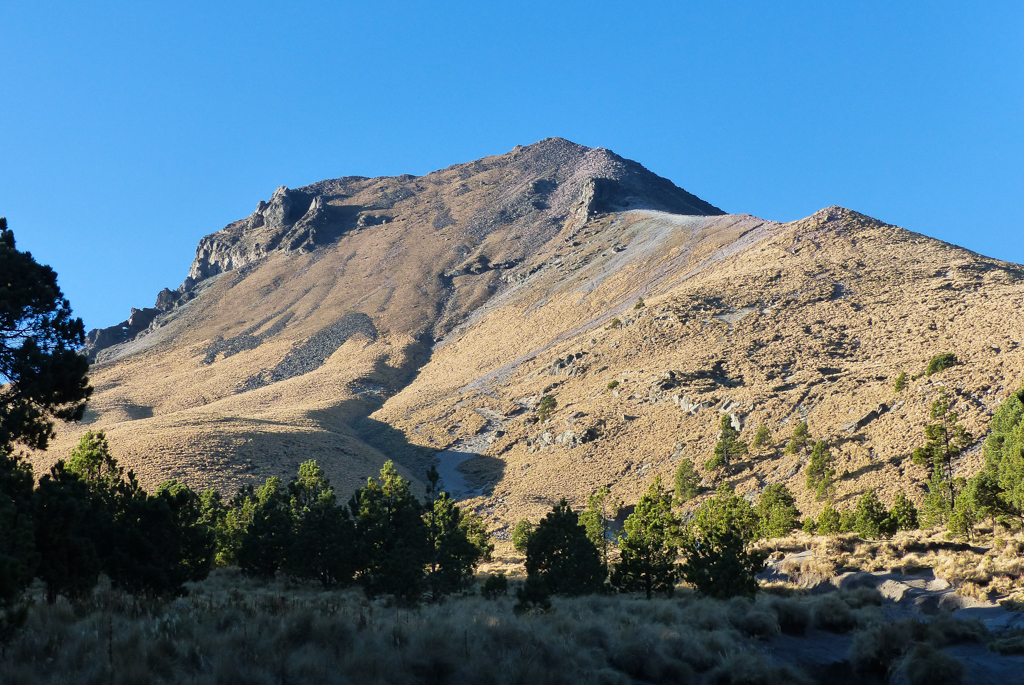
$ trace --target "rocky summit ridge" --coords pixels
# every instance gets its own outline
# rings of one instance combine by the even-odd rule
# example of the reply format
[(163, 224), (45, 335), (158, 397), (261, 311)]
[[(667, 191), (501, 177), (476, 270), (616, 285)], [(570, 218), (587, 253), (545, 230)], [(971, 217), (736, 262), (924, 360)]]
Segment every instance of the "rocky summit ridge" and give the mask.
[[(1024, 380), (1024, 267), (988, 258), (835, 206), (790, 224), (727, 213), (610, 151), (553, 139), (416, 177), (343, 177), (296, 189), (280, 188), (251, 215), (201, 239), (186, 282), (117, 326), (89, 333), (95, 394), (85, 421), (106, 431), (117, 454), (148, 486), (170, 477), (226, 490), (273, 475), (289, 476), (303, 459), (316, 458), (342, 492), (356, 487), (391, 457), (417, 483), (428, 465), (438, 463), (445, 485), (490, 518), (499, 539), (520, 516), (538, 516), (563, 494), (577, 505), (602, 484), (630, 504), (657, 474), (669, 481), (681, 458), (693, 458), (708, 488), (724, 480), (752, 498), (769, 483), (786, 482), (807, 513), (821, 508), (802, 482), (806, 456), (780, 449), (797, 421), (807, 420), (814, 437), (830, 439), (836, 458), (839, 506), (873, 486), (887, 504), (899, 489), (919, 500), (926, 472), (906, 459), (922, 438), (931, 400), (944, 391), (977, 441), (956, 466), (965, 475), (980, 465), (980, 442), (995, 406)], [(703, 472), (724, 414), (749, 442), (759, 425), (768, 426), (773, 441), (725, 472)], [(901, 394), (892, 388), (899, 372), (915, 377), (933, 355), (954, 352), (961, 363), (937, 376), (916, 377)], [(38, 471), (73, 445), (83, 427), (66, 426), (51, 452), (32, 456)], [(558, 401), (543, 423), (534, 410), (544, 394)]]

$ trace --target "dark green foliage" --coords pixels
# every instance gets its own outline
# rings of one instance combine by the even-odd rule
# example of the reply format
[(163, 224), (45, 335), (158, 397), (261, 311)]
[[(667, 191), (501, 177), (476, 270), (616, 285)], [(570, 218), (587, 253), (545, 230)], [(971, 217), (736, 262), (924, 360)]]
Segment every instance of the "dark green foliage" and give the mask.
[(516, 592), (517, 601), (513, 608), (515, 614), (534, 613), (545, 613), (552, 610), (551, 599), (551, 592), (544, 577), (537, 575), (529, 575), (524, 583)]
[(462, 510), (461, 519), (459, 526), (463, 530), (466, 537), (479, 551), (480, 559), (486, 562), (491, 561), (495, 546), (487, 529), (486, 524), (482, 516), (473, 512)]
[(283, 566), (292, 539), (293, 521), (288, 494), (279, 477), (269, 477), (264, 484), (254, 492), (251, 500), (252, 518), (242, 535), (236, 558), (239, 567), (248, 575), (270, 578)]
[(80, 421), (92, 390), (87, 380), (88, 362), (77, 350), (86, 342), (81, 319), (72, 318), (70, 306), (57, 285), (57, 275), (50, 267), (38, 264), (30, 253), (17, 251), (13, 234), (7, 227), (7, 219), (0, 217), (0, 351), (0, 450), (7, 450), (13, 443), (20, 443), (35, 449), (45, 450), (53, 433), (53, 420)]
[(901, 371), (897, 376), (894, 383), (894, 390), (896, 393), (900, 393), (906, 388), (907, 382), (907, 377), (905, 372)]
[(609, 536), (611, 529), (611, 523), (618, 514), (621, 507), (621, 503), (613, 501), (607, 487), (603, 485), (598, 491), (588, 496), (587, 508), (579, 515), (580, 523), (587, 532), (587, 536), (599, 551), (601, 556), (602, 564), (607, 572), (608, 562)]
[(464, 525), (462, 512), (445, 491), (436, 496), (439, 473), (432, 465), (427, 474), (428, 486), (427, 510), (424, 514), (430, 547), (429, 567), (427, 573), (427, 584), (431, 597), (434, 601), (467, 587), (472, 580), (472, 575), (484, 551), (470, 540)]
[(758, 590), (756, 575), (764, 569), (764, 555), (749, 550), (748, 545), (742, 536), (731, 530), (716, 529), (706, 532), (692, 527), (683, 535), (680, 550), (687, 559), (681, 567), (681, 574), (684, 580), (692, 585), (700, 595), (717, 598), (740, 596), (753, 597)]
[(611, 321), (608, 327), (610, 329), (616, 329), (620, 327), (621, 327), (621, 321), (620, 319), (616, 317)]
[(536, 412), (538, 419), (542, 422), (547, 420), (551, 411), (557, 407), (557, 401), (554, 396), (548, 395), (544, 395), (539, 402), (536, 408)]
[(655, 592), (672, 595), (678, 575), (678, 570), (675, 562), (677, 554), (677, 542), (680, 532), (680, 522), (672, 511), (672, 497), (662, 487), (659, 477), (641, 498), (630, 516), (626, 519), (623, 532), (619, 537), (620, 559), (611, 576), (611, 584), (623, 592), (643, 591), (649, 600)]
[[(998, 484), (997, 498), (999, 502), (998, 506), (983, 505), (986, 510), (985, 517), (991, 517), (991, 512), (996, 511), (1005, 516), (1017, 515), (1024, 510), (1024, 388), (1010, 394), (993, 415), (984, 449), (986, 460), (985, 472), (990, 473), (990, 480)], [(992, 485), (985, 485), (992, 490)]]
[(355, 513), (357, 536), (365, 564), (359, 574), (359, 579), (368, 595), (390, 594), (404, 601), (414, 601), (422, 595), (425, 579), (425, 568), (431, 557), (427, 525), (422, 516), (422, 506), (412, 494), (409, 483), (400, 477), (392, 462), (384, 463), (378, 479), (369, 478), (367, 485), (356, 492), (349, 507)]
[(28, 464), (10, 454), (0, 445), (0, 645), (4, 644), (24, 621), (27, 615), (27, 605), (23, 600), (23, 594), (33, 577), (37, 561), (34, 524), (32, 515), (33, 497), (33, 478), (31, 468)]
[(854, 513), (854, 529), (862, 539), (890, 538), (896, 531), (896, 523), (872, 489), (868, 491), (858, 499)]
[(928, 466), (946, 480), (952, 480), (952, 463), (971, 442), (971, 436), (958, 422), (958, 415), (951, 408), (944, 390), (933, 403), (930, 412), (932, 423), (925, 426), (926, 441), (925, 445), (914, 450), (912, 458), (914, 462), (920, 465)]
[(739, 496), (725, 483), (718, 487), (715, 495), (703, 503), (694, 516), (690, 524), (690, 528), (695, 528), (701, 536), (710, 535), (715, 532), (730, 530), (736, 532), (744, 541), (749, 542), (757, 539), (760, 526), (760, 518), (748, 500)]
[(205, 579), (213, 565), (215, 550), (215, 535), (203, 522), (200, 497), (185, 485), (172, 480), (161, 484), (153, 495), (148, 496), (143, 492), (126, 498), (114, 526), (117, 544), (106, 564), (106, 570), (115, 586), (137, 595), (168, 597), (184, 594), (183, 583)]
[(360, 562), (355, 539), (355, 527), (346, 508), (337, 506), (335, 495), (327, 477), (316, 461), (311, 460), (300, 464), (297, 478), (289, 484), (288, 489), (293, 531), (284, 562), (284, 568), (289, 575), (301, 579), (317, 580), (325, 588), (349, 585), (352, 581)]
[(763, 423), (758, 429), (753, 440), (752, 445), (755, 449), (759, 449), (763, 447), (770, 447), (772, 442), (772, 437), (769, 428)]
[(48, 602), (54, 603), (59, 595), (74, 599), (83, 596), (95, 586), (101, 569), (101, 557), (97, 547), (97, 533), (109, 530), (106, 513), (101, 502), (79, 476), (66, 470), (63, 461), (58, 461), (49, 474), (43, 476), (35, 492), (33, 517), (36, 525), (35, 547), (39, 555), (38, 577), (45, 583)]
[(549, 594), (578, 595), (598, 591), (603, 583), (605, 574), (597, 548), (588, 537), (585, 529), (580, 525), (578, 516), (563, 498), (540, 522), (527, 541), (525, 566), (529, 577), (540, 583)]
[(638, 298), (638, 299), (634, 306), (634, 310), (638, 310), (644, 308), (645, 304), (643, 298)]
[(488, 575), (481, 588), (481, 594), (485, 599), (492, 600), (507, 595), (508, 589), (508, 581), (507, 576), (503, 573), (494, 574)]
[(749, 543), (757, 538), (760, 520), (748, 501), (737, 495), (724, 483), (712, 498), (700, 507), (682, 535), (680, 549), (686, 560), (680, 569), (683, 579), (694, 586), (699, 593), (712, 597), (753, 596), (757, 590), (756, 574), (764, 568), (764, 555), (749, 551)]
[(932, 358), (929, 362), (924, 373), (928, 376), (938, 373), (946, 369), (958, 365), (958, 360), (955, 354), (951, 353), (942, 353)]
[(674, 499), (677, 504), (682, 504), (692, 499), (700, 493), (700, 477), (693, 465), (692, 461), (687, 458), (681, 459), (674, 478), (675, 487), (674, 494)]
[(762, 493), (756, 509), (759, 520), (759, 536), (765, 538), (773, 538), (786, 536), (797, 527), (800, 513), (795, 504), (795, 500), (784, 484), (773, 484), (766, 487)]
[(514, 549), (521, 554), (525, 554), (528, 540), (534, 529), (533, 524), (527, 519), (521, 519), (514, 528), (512, 533), (511, 540)]
[(848, 532), (844, 515), (834, 508), (831, 501), (827, 501), (823, 510), (817, 521), (817, 533), (820, 535), (831, 535), (846, 532)]
[(739, 439), (739, 432), (733, 428), (729, 414), (723, 414), (721, 418), (719, 438), (716, 444), (713, 457), (706, 462), (705, 469), (709, 471), (724, 467), (728, 467), (734, 459), (741, 457), (747, 453), (747, 444)]
[(835, 472), (833, 466), (833, 459), (827, 441), (819, 440), (814, 445), (809, 463), (806, 469), (807, 485), (808, 489), (814, 491), (818, 501), (824, 500), (831, 496), (834, 485)]
[(810, 440), (809, 427), (807, 421), (800, 421), (794, 428), (793, 436), (787, 444), (785, 451), (786, 454), (796, 454), (802, 452)]
[(918, 528), (918, 510), (910, 499), (906, 496), (904, 492), (900, 491), (895, 498), (890, 513), (897, 530), (914, 530)]
[(611, 380), (613, 381), (609, 381), (607, 385), (607, 389), (612, 390), (619, 386), (619, 381), (617, 380)]

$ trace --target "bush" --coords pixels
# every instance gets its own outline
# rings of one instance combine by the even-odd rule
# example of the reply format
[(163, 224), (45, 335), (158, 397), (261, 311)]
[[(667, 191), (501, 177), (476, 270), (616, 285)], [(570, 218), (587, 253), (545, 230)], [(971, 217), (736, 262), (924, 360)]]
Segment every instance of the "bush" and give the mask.
[(622, 326), (622, 321), (618, 318), (613, 318), (608, 327), (610, 329), (616, 329)]
[(551, 411), (557, 407), (557, 400), (552, 395), (544, 395), (538, 404), (536, 410), (537, 417), (542, 422), (546, 421)]
[(896, 378), (894, 384), (894, 389), (896, 393), (901, 393), (906, 387), (907, 381), (907, 377), (905, 372), (901, 371)]
[(481, 594), (485, 599), (494, 600), (502, 596), (507, 595), (508, 589), (508, 581), (507, 577), (503, 572), (498, 574), (488, 575), (481, 588)]
[(762, 447), (769, 447), (772, 441), (770, 432), (767, 425), (762, 424), (758, 429), (753, 440), (752, 445), (756, 450)]
[(807, 421), (802, 421), (795, 426), (793, 435), (791, 439), (787, 444), (785, 451), (786, 454), (796, 454), (803, 451), (810, 440), (809, 427)]
[(644, 308), (645, 304), (643, 298), (638, 298), (638, 299), (634, 306), (634, 310), (638, 310)]
[(612, 390), (616, 388), (620, 384), (618, 380), (613, 380), (609, 382), (608, 381), (607, 388), (608, 390)]
[(951, 685), (963, 683), (965, 673), (963, 665), (953, 657), (926, 643), (914, 643), (896, 666), (896, 672), (903, 676), (908, 685)]
[(822, 597), (815, 603), (813, 611), (813, 624), (820, 629), (835, 633), (846, 633), (857, 627), (857, 619), (849, 605), (834, 593)]
[(955, 354), (951, 353), (942, 353), (932, 358), (929, 362), (924, 373), (928, 376), (938, 373), (946, 369), (954, 366), (958, 364), (958, 360)]

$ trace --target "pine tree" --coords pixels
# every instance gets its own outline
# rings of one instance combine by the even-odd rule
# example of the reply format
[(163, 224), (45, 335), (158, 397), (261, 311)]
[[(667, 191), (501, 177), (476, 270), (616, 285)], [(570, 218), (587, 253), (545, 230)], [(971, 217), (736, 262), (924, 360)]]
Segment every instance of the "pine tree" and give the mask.
[(464, 588), (471, 582), (473, 573), (484, 552), (468, 538), (466, 529), (463, 525), (461, 509), (454, 504), (447, 492), (438, 492), (439, 473), (432, 465), (427, 474), (427, 510), (424, 514), (431, 550), (426, 580), (431, 599), (435, 601)]
[[(932, 405), (930, 415), (933, 423), (925, 425), (926, 444), (914, 450), (912, 457), (913, 462), (930, 468), (933, 482), (929, 484), (930, 491), (926, 505), (927, 513), (925, 517), (933, 526), (936, 522), (946, 523), (954, 508), (956, 498), (960, 490), (953, 477), (953, 462), (971, 442), (971, 436), (958, 422), (958, 415), (950, 409), (950, 405), (943, 390)], [(945, 504), (930, 500), (942, 495), (946, 500)]]
[(521, 554), (525, 555), (527, 547), (528, 540), (534, 529), (533, 525), (529, 520), (524, 518), (518, 521), (512, 532), (511, 541), (514, 549)]
[(889, 538), (896, 532), (896, 523), (877, 496), (872, 488), (866, 492), (858, 500), (854, 512), (854, 529), (862, 539)]
[(806, 469), (807, 488), (815, 492), (817, 500), (821, 501), (827, 498), (832, 494), (835, 472), (832, 466), (833, 460), (827, 441), (820, 440), (815, 443), (810, 460)]
[(57, 275), (50, 267), (38, 264), (30, 253), (17, 250), (13, 232), (8, 229), (6, 218), (0, 218), (0, 354), (0, 451), (6, 453), (15, 443), (39, 450), (45, 450), (54, 434), (54, 421), (80, 421), (93, 388), (88, 385), (88, 361), (78, 351), (86, 341), (82, 319), (73, 318), (70, 306), (57, 285)]
[(357, 491), (349, 505), (355, 516), (358, 543), (365, 565), (359, 572), (359, 579), (369, 597), (389, 593), (404, 602), (415, 602), (421, 597), (425, 583), (425, 570), (431, 556), (431, 550), (427, 526), (422, 517), (422, 506), (412, 494), (409, 483), (401, 478), (390, 459), (384, 464), (378, 479), (369, 478), (366, 486)]
[(337, 505), (335, 494), (325, 473), (313, 459), (300, 464), (297, 476), (287, 487), (293, 530), (283, 567), (294, 578), (318, 580), (324, 588), (349, 585), (361, 564), (355, 540), (355, 528), (347, 509)]
[(762, 493), (756, 509), (759, 519), (759, 536), (763, 538), (773, 538), (786, 536), (797, 527), (800, 513), (795, 504), (795, 499), (783, 483), (768, 485)]
[(293, 538), (293, 521), (288, 494), (280, 478), (271, 476), (255, 493), (252, 512), (252, 519), (242, 535), (237, 555), (237, 561), (243, 573), (254, 576), (270, 578), (285, 564), (287, 554)]
[(901, 393), (906, 387), (907, 377), (905, 372), (901, 371), (896, 378), (894, 384), (894, 391), (897, 393)]
[(728, 468), (733, 460), (747, 454), (747, 444), (739, 439), (740, 433), (732, 425), (731, 418), (727, 413), (721, 416), (719, 438), (716, 444), (713, 457), (706, 462), (705, 470), (711, 471), (723, 467)]
[(995, 494), (999, 501), (999, 507), (993, 507), (991, 502), (987, 508), (998, 516), (1020, 516), (1024, 508), (1024, 388), (1012, 393), (1000, 405), (992, 417), (984, 449), (986, 461), (985, 471), (991, 475), (985, 488), (992, 491), (998, 490)]
[(31, 466), (19, 458), (8, 453), (4, 446), (0, 445), (0, 646), (4, 645), (27, 618), (28, 606), (23, 594), (34, 576), (38, 559), (35, 542), (35, 528), (32, 509), (33, 505), (33, 477)]
[(794, 428), (793, 436), (786, 446), (785, 451), (786, 454), (796, 454), (802, 452), (810, 440), (809, 427), (807, 421), (800, 421)]
[(755, 449), (759, 449), (763, 447), (770, 447), (771, 445), (772, 439), (770, 431), (767, 425), (761, 424), (755, 435), (752, 445)]
[(621, 503), (614, 503), (607, 486), (603, 486), (587, 497), (587, 508), (579, 515), (580, 523), (587, 532), (587, 536), (599, 551), (601, 555), (602, 563), (607, 573), (608, 563), (609, 534), (611, 529), (611, 524), (621, 507)]
[(717, 489), (715, 495), (704, 502), (698, 509), (690, 522), (690, 526), (699, 532), (700, 536), (707, 536), (717, 531), (734, 531), (745, 541), (750, 542), (758, 538), (760, 523), (758, 514), (747, 499), (736, 494), (728, 484), (722, 483)]
[(894, 500), (890, 514), (895, 524), (897, 530), (914, 530), (918, 528), (918, 511), (911, 500), (907, 497), (903, 491), (899, 491)]
[(528, 582), (538, 583), (549, 594), (579, 595), (597, 591), (601, 588), (605, 576), (598, 550), (588, 537), (585, 529), (580, 525), (578, 516), (563, 498), (540, 522), (527, 540), (526, 563)]
[(625, 522), (623, 534), (619, 535), (620, 562), (616, 564), (611, 577), (611, 584), (623, 592), (644, 591), (649, 600), (655, 592), (672, 596), (678, 575), (678, 570), (675, 562), (677, 554), (677, 541), (680, 534), (680, 520), (672, 513), (672, 496), (663, 489), (660, 478), (656, 478)]
[(675, 483), (674, 500), (677, 506), (691, 500), (699, 494), (701, 480), (691, 460), (687, 458), (681, 459), (675, 475)]
[(34, 518), (36, 526), (35, 548), (39, 556), (38, 577), (45, 583), (47, 602), (53, 604), (60, 595), (73, 599), (84, 596), (96, 585), (102, 568), (101, 557), (97, 548), (97, 532), (109, 529), (104, 521), (105, 513), (103, 505), (79, 476), (66, 470), (63, 461), (58, 461), (48, 474), (42, 477), (34, 493)]
[(822, 535), (832, 535), (844, 532), (844, 523), (842, 514), (834, 508), (830, 499), (826, 503), (817, 521), (817, 534)]

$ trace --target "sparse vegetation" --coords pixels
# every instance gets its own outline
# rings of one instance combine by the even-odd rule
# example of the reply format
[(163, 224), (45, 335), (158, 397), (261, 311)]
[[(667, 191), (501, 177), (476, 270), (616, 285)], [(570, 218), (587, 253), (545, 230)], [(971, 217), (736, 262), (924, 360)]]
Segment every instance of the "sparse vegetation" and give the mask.
[(543, 423), (548, 419), (550, 412), (554, 410), (557, 406), (557, 401), (555, 397), (551, 395), (544, 395), (537, 404), (536, 411), (537, 418)]
[(613, 380), (608, 382), (607, 386), (606, 386), (608, 390), (612, 390), (619, 386), (619, 380)]
[(925, 375), (929, 376), (941, 372), (958, 364), (958, 360), (955, 354), (951, 353), (942, 353), (932, 358), (929, 362), (925, 370)]
[(512, 533), (511, 540), (514, 549), (521, 554), (525, 554), (529, 537), (532, 533), (534, 528), (533, 524), (527, 519), (521, 519), (514, 528)]
[(698, 495), (700, 491), (700, 477), (689, 458), (682, 458), (675, 474), (674, 482), (675, 486), (674, 497), (676, 504), (682, 504), (692, 499)]
[(642, 297), (640, 299), (639, 297), (633, 308), (635, 310), (643, 309), (646, 306)]
[(607, 328), (612, 330), (617, 329), (621, 327), (622, 323), (620, 319), (616, 317), (612, 319)]
[(830, 497), (833, 490), (835, 475), (833, 464), (834, 460), (827, 442), (819, 439), (814, 445), (809, 463), (806, 469), (806, 480), (808, 489), (814, 492), (818, 501), (824, 500)]
[(748, 450), (746, 443), (739, 439), (740, 432), (732, 426), (732, 418), (727, 414), (723, 414), (720, 421), (719, 439), (715, 446), (714, 455), (705, 464), (705, 470), (712, 471), (721, 468), (728, 468), (733, 460), (746, 454)]
[(905, 372), (901, 371), (897, 376), (894, 383), (894, 390), (896, 393), (900, 393), (906, 388), (907, 382), (907, 376)]
[(810, 439), (809, 427), (807, 421), (800, 421), (794, 428), (793, 436), (786, 446), (785, 451), (786, 454), (797, 454), (803, 452)]
[(769, 429), (767, 425), (761, 424), (756, 433), (751, 446), (758, 449), (771, 447), (772, 441), (772, 437)]

